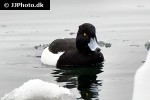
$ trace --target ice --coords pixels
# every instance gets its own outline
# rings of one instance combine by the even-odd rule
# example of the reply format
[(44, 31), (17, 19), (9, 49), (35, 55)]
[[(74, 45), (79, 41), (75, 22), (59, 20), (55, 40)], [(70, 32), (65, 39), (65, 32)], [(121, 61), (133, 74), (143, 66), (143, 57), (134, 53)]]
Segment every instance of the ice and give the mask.
[(75, 100), (75, 99), (71, 93), (69, 89), (62, 87), (59, 86), (53, 83), (44, 82), (44, 81), (37, 79), (33, 79), (35, 80), (30, 80), (18, 88), (14, 89), (13, 91), (8, 94), (7, 94), (2, 98), (0, 99), (3, 100)]

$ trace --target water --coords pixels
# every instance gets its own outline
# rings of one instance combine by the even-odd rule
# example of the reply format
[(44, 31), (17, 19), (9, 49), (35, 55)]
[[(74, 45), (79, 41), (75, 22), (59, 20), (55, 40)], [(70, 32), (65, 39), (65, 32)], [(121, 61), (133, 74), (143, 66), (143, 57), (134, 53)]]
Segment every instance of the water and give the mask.
[(98, 99), (99, 97), (99, 91), (101, 91), (102, 81), (103, 80), (97, 79), (97, 74), (99, 74), (103, 72), (102, 69), (103, 66), (102, 65), (98, 65), (98, 66), (87, 67), (87, 66), (76, 68), (63, 68), (54, 70), (54, 72), (52, 73), (58, 83), (65, 83), (64, 87), (71, 89), (76, 88), (77, 88), (79, 93), (80, 93), (81, 97), (77, 97), (77, 99), (81, 100), (84, 99), (86, 100), (94, 98), (94, 99)]
[[(111, 32), (106, 32), (106, 34), (97, 34), (99, 41), (103, 36), (108, 38), (103, 38), (104, 42), (102, 44), (108, 43), (112, 44), (110, 48), (105, 48), (108, 46), (102, 46), (101, 48), (105, 58), (105, 61), (103, 65), (98, 67), (87, 68), (83, 67), (84, 68), (78, 68), (60, 69), (55, 66), (46, 66), (40, 63), (40, 57), (43, 50), (43, 47), (37, 49), (35, 47), (43, 44), (50, 43), (53, 39), (58, 38), (57, 35), (62, 36), (60, 33), (54, 32), (54, 34), (49, 34), (46, 31), (43, 36), (43, 31), (36, 32), (36, 31), (24, 33), (24, 31), (18, 32), (19, 31), (0, 34), (1, 38), (0, 39), (0, 43), (1, 47), (0, 48), (0, 61), (1, 59), (0, 66), (0, 94), (1, 98), (4, 94), (11, 92), (15, 88), (19, 87), (25, 82), (31, 79), (42, 79), (42, 80), (58, 84), (65, 87), (69, 88), (76, 98), (80, 100), (84, 99), (85, 100), (92, 100), (90, 99), (97, 100), (127, 100), (131, 99), (132, 95), (133, 83), (133, 79), (136, 69), (142, 65), (142, 62), (145, 58), (147, 52), (144, 46), (148, 38), (148, 34), (144, 34), (143, 37), (137, 35), (136, 37), (133, 32), (134, 38), (130, 38), (133, 37), (130, 33), (123, 34)], [(63, 30), (65, 37), (75, 37), (75, 35), (70, 35)], [(10, 27), (5, 27), (6, 31)], [(20, 26), (24, 27), (21, 23)], [(3, 27), (1, 29), (5, 31)], [(42, 26), (37, 26), (40, 27)]]
[[(103, 53), (105, 58), (104, 64), (100, 66), (75, 68), (62, 68), (60, 69), (55, 66), (48, 66), (41, 64), (39, 56), (42, 54), (43, 47), (36, 49), (35, 46), (39, 45), (39, 41), (37, 38), (32, 41), (25, 40), (20, 42), (16, 38), (16, 42), (11, 42), (17, 37), (13, 34), (12, 38), (8, 40), (4, 39), (1, 39), (1, 58), (0, 56), (1, 61), (0, 80), (1, 80), (0, 87), (0, 95), (1, 97), (5, 94), (20, 86), (25, 82), (31, 79), (36, 79), (36, 78), (40, 79), (61, 85), (70, 89), (77, 99), (82, 100), (118, 100), (122, 98), (122, 100), (126, 100), (131, 98), (132, 96), (133, 79), (134, 73), (138, 67), (142, 64), (142, 60), (144, 59), (146, 54), (145, 50), (144, 45), (137, 44), (134, 46), (131, 40), (125, 41), (121, 39), (113, 39), (107, 42), (113, 45), (109, 48), (104, 47), (106, 46), (101, 47)], [(21, 35), (19, 37), (23, 39), (24, 35)], [(136, 45), (140, 45), (137, 47)], [(30, 37), (31, 35), (27, 36)], [(40, 37), (40, 32), (39, 35)], [(145, 51), (145, 56), (144, 54)]]
[[(18, 87), (28, 80), (37, 78), (46, 81), (58, 84), (65, 87), (69, 88), (74, 95), (77, 99), (94, 100), (131, 100), (132, 96), (133, 86), (133, 80), (135, 71), (142, 65), (145, 59), (147, 54), (147, 50), (145, 48), (145, 43), (149, 40), (150, 34), (150, 16), (149, 12), (150, 6), (149, 0), (132, 0), (132, 2), (129, 0), (124, 1), (118, 0), (110, 1), (112, 0), (95, 0), (95, 2), (89, 0), (86, 4), (82, 0), (74, 1), (70, 4), (69, 0), (64, 0), (64, 3), (57, 0), (52, 0), (52, 5), (50, 11), (1, 11), (0, 22), (0, 90), (0, 97)], [(80, 25), (86, 22), (92, 23), (96, 28), (98, 41), (104, 41), (101, 43), (107, 44), (106, 48), (105, 46), (101, 47), (101, 52), (104, 54), (105, 60), (103, 67), (74, 69), (59, 69), (54, 66), (48, 66), (42, 65), (39, 58), (43, 50), (43, 48), (36, 49), (35, 47), (40, 45), (47, 44), (51, 43), (54, 39), (59, 38), (75, 38), (76, 34), (69, 35), (72, 33), (76, 33), (79, 25)]]

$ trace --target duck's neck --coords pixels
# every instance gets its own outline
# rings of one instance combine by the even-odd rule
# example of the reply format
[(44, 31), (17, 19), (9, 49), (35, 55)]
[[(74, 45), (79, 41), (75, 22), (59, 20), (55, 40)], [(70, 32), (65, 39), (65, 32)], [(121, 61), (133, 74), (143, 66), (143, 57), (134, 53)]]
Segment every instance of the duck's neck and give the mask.
[(84, 50), (82, 51), (83, 50), (78, 50), (78, 54), (79, 53), (82, 55), (89, 55), (93, 54), (93, 52), (89, 52)]
[(82, 54), (88, 55), (86, 54), (91, 54), (92, 52), (88, 46), (88, 45), (84, 43), (84, 42), (80, 40), (76, 40), (76, 47), (79, 53), (80, 52)]

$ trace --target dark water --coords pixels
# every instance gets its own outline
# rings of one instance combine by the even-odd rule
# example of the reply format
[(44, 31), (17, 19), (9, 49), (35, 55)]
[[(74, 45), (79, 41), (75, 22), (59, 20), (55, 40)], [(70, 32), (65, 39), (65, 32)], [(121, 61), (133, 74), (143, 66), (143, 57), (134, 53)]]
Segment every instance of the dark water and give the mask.
[(88, 66), (76, 68), (63, 68), (54, 70), (54, 72), (50, 73), (54, 75), (52, 76), (55, 77), (57, 82), (60, 83), (65, 83), (64, 87), (71, 89), (76, 88), (77, 88), (79, 93), (80, 93), (81, 96), (76, 98), (79, 100), (83, 99), (86, 100), (90, 100), (94, 99), (99, 100), (99, 91), (101, 91), (102, 84), (102, 80), (98, 79), (97, 80), (97, 75), (103, 72), (102, 70), (103, 66), (102, 64), (97, 66), (92, 66), (86, 67)]

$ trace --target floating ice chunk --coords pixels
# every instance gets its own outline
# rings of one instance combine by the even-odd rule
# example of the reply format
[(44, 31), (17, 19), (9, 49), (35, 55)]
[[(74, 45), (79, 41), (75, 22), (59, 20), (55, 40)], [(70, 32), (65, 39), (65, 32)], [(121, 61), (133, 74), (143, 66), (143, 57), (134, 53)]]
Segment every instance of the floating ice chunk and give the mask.
[(71, 93), (69, 89), (62, 87), (59, 86), (53, 83), (44, 82), (44, 81), (37, 79), (33, 79), (35, 80), (30, 80), (18, 88), (14, 89), (13, 91), (8, 94), (7, 94), (2, 98), (0, 99), (3, 100), (75, 100), (74, 96)]

